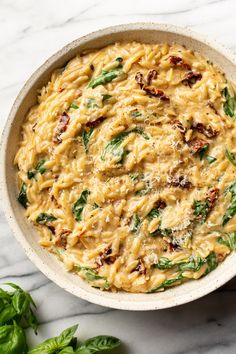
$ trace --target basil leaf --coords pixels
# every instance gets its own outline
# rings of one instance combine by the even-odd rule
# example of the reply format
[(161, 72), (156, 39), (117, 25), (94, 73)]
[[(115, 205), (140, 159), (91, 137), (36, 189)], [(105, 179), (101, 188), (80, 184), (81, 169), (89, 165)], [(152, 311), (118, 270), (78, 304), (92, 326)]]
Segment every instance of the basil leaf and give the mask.
[(8, 322), (13, 320), (16, 317), (17, 313), (12, 304), (7, 304), (9, 305), (5, 305), (3, 310), (1, 311), (0, 316), (0, 326), (1, 326), (8, 323)]
[(231, 152), (227, 149), (225, 151), (225, 155), (228, 160), (235, 166), (236, 166), (236, 159), (233, 153)]
[(137, 214), (134, 214), (132, 220), (131, 225), (131, 229), (129, 230), (133, 233), (138, 231), (141, 225), (141, 220)]
[(122, 143), (127, 136), (132, 133), (136, 133), (142, 135), (147, 141), (149, 138), (147, 134), (146, 134), (142, 128), (137, 127), (128, 131), (122, 132), (120, 133), (109, 142), (105, 147), (101, 156), (101, 160), (103, 160), (104, 162), (107, 153), (109, 153), (115, 155), (116, 151)]
[(84, 271), (84, 275), (86, 276), (87, 280), (92, 281), (100, 280), (104, 280), (105, 282), (104, 288), (108, 288), (109, 286), (109, 284), (106, 278), (101, 276), (96, 272), (92, 269), (88, 267), (84, 267), (77, 264), (76, 266), (75, 264), (75, 268), (80, 271)]
[(236, 246), (236, 232), (231, 232), (233, 233), (228, 233), (223, 236), (224, 237), (219, 237), (217, 238), (217, 242), (228, 247), (231, 251), (235, 250)]
[(206, 263), (206, 260), (201, 258), (202, 257), (197, 257), (195, 260), (192, 256), (189, 260), (190, 261), (180, 263), (179, 266), (179, 270), (184, 271), (195, 271), (193, 272), (199, 271), (202, 266)]
[(63, 349), (59, 352), (57, 353), (60, 354), (74, 354), (75, 353), (73, 347), (69, 346), (71, 347), (68, 347)]
[(34, 314), (33, 310), (31, 309), (31, 305), (33, 305), (36, 309), (36, 306), (30, 294), (22, 289), (18, 286), (16, 284), (10, 283), (5, 284), (8, 285), (14, 288), (15, 292), (14, 293), (10, 293), (11, 304), (12, 308), (13, 306), (14, 312), (12, 310), (12, 315), (15, 311), (15, 315), (14, 317), (18, 323), (19, 324), (21, 324), (23, 319), (24, 325), (29, 326), (34, 329), (35, 333), (37, 333), (38, 322), (36, 317)]
[(207, 143), (206, 145), (204, 145), (202, 149), (199, 151), (199, 156), (201, 161), (203, 159), (205, 155), (208, 150), (209, 146)]
[(120, 346), (121, 343), (119, 339), (115, 337), (111, 336), (100, 335), (86, 340), (83, 346), (87, 349), (88, 349), (91, 354), (95, 353), (108, 350), (111, 350)]
[(160, 216), (160, 212), (159, 209), (153, 208), (148, 214), (147, 216), (151, 219), (158, 218)]
[(100, 75), (92, 80), (90, 82), (88, 86), (88, 87), (93, 89), (98, 86), (100, 85), (104, 85), (109, 82), (110, 82), (122, 74), (123, 74), (123, 70), (122, 70), (118, 68), (116, 69), (112, 69), (109, 71), (102, 71), (101, 75)]
[(206, 258), (207, 265), (208, 267), (205, 273), (205, 275), (212, 271), (213, 270), (218, 266), (217, 257), (216, 259), (216, 254), (213, 252), (209, 254)]
[(52, 222), (58, 219), (52, 214), (45, 213), (41, 213), (37, 216), (36, 221), (36, 222), (42, 225), (46, 225), (48, 222)]
[(232, 218), (236, 213), (236, 181), (226, 188), (226, 189), (224, 193), (225, 196), (227, 193), (231, 193), (231, 200), (229, 205), (223, 217), (222, 225), (224, 226), (227, 222), (231, 220)]
[(75, 352), (75, 354), (91, 354), (91, 351), (89, 349), (82, 345), (82, 346), (78, 348)]
[(88, 190), (84, 190), (81, 194), (79, 198), (73, 206), (72, 211), (77, 222), (81, 221), (81, 215), (83, 211), (85, 204), (86, 206), (88, 195), (89, 197), (90, 191)]
[(235, 96), (230, 96), (229, 92), (227, 87), (225, 87), (222, 92), (226, 100), (223, 105), (223, 107), (225, 114), (231, 117), (231, 118), (235, 119), (235, 107), (236, 109), (235, 102)]
[(151, 233), (150, 234), (151, 237), (161, 236), (165, 237), (169, 237), (171, 236), (173, 232), (172, 229), (168, 228), (158, 228), (158, 229)]
[(207, 154), (206, 159), (210, 165), (211, 164), (213, 163), (218, 159), (212, 156), (208, 155)]
[(102, 102), (104, 102), (110, 99), (111, 97), (112, 99), (112, 96), (108, 94), (103, 94), (102, 97)]
[(28, 171), (27, 174), (28, 179), (30, 179), (34, 178), (37, 173), (39, 172), (40, 174), (44, 174), (46, 170), (46, 167), (45, 169), (44, 165), (46, 161), (46, 159), (40, 159), (37, 164), (35, 168), (36, 169), (30, 170)]
[(25, 183), (23, 183), (20, 190), (18, 198), (18, 202), (26, 209), (28, 204), (27, 193), (27, 187)]
[(165, 280), (160, 286), (159, 286), (150, 290), (150, 293), (156, 292), (157, 291), (163, 289), (163, 290), (175, 284), (175, 283), (180, 281), (180, 282), (185, 278), (181, 275), (183, 274), (180, 274), (175, 277), (170, 279)]
[(154, 265), (154, 267), (162, 270), (166, 269), (170, 269), (174, 267), (176, 264), (174, 263), (169, 259), (165, 257), (160, 257), (158, 263)]
[(88, 152), (88, 144), (94, 129), (92, 128), (91, 128), (87, 131), (83, 130), (82, 133), (82, 137), (83, 143), (86, 153)]
[(69, 108), (75, 109), (79, 109), (79, 106), (77, 104), (73, 103), (72, 103)]
[(26, 354), (28, 349), (27, 347), (26, 338), (24, 330), (15, 323), (11, 325), (7, 325), (0, 327), (0, 353), (5, 354)]
[(37, 171), (41, 174), (42, 174), (46, 171), (46, 167), (45, 169), (44, 165), (46, 161), (45, 159), (40, 159), (42, 160), (39, 160), (36, 166), (36, 171)]
[(72, 341), (74, 334), (76, 331), (78, 327), (78, 325), (73, 325), (75, 326), (70, 327), (62, 332), (59, 336), (49, 339), (38, 345), (33, 349), (28, 352), (28, 354), (54, 354), (70, 345), (71, 340)]
[(194, 215), (201, 218), (202, 223), (204, 223), (205, 222), (207, 217), (210, 210), (209, 203), (207, 201), (195, 200), (194, 201), (193, 207), (194, 209)]

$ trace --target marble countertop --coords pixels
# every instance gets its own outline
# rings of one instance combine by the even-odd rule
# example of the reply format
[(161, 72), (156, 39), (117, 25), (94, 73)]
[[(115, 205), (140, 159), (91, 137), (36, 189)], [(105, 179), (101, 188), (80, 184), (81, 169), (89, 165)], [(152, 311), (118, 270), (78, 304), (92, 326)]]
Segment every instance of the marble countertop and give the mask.
[[(62, 329), (79, 322), (79, 335), (83, 339), (100, 334), (109, 334), (117, 336), (123, 341), (124, 347), (116, 354), (232, 354), (236, 352), (236, 337), (235, 333), (236, 319), (236, 278), (217, 291), (195, 302), (172, 309), (140, 313), (114, 310), (94, 305), (70, 295), (47, 279), (27, 258), (19, 244), (14, 240), (1, 208), (0, 215), (0, 283), (12, 281), (31, 291), (32, 295), (37, 303), (41, 326), (37, 338), (28, 332), (32, 344), (59, 333)], [(42, 0), (38, 1), (32, 0), (0, 0), (0, 123), (0, 133), (5, 123), (9, 110), (19, 90), (30, 74), (52, 54), (66, 44), (80, 36), (100, 28), (116, 24), (141, 21), (152, 21), (170, 23), (188, 27), (217, 40), (236, 51), (235, 20), (236, 2), (232, 0), (121, 0), (117, 1), (111, 0)]]

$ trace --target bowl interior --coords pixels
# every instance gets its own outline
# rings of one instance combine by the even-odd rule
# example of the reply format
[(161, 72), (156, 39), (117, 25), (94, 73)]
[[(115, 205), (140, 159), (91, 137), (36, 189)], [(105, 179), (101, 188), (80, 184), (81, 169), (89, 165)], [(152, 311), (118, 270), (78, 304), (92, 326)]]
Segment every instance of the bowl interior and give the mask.
[(6, 215), (16, 237), (29, 257), (42, 272), (61, 287), (77, 296), (92, 302), (109, 307), (132, 310), (146, 310), (166, 308), (185, 303), (200, 297), (214, 290), (233, 277), (236, 273), (235, 266), (236, 254), (232, 254), (215, 270), (207, 276), (197, 281), (190, 281), (182, 285), (170, 289), (162, 293), (150, 294), (134, 294), (122, 292), (117, 293), (103, 292), (90, 286), (78, 276), (67, 272), (61, 262), (38, 244), (39, 235), (24, 216), (22, 207), (17, 203), (16, 171), (13, 165), (14, 157), (18, 147), (22, 123), (30, 107), (36, 103), (37, 90), (47, 83), (53, 70), (62, 66), (77, 54), (87, 49), (100, 48), (117, 41), (137, 41), (149, 43), (167, 42), (169, 43), (176, 42), (197, 51), (218, 65), (230, 80), (236, 82), (236, 69), (234, 56), (225, 49), (215, 43), (211, 43), (195, 34), (190, 34), (188, 30), (165, 25), (139, 23), (135, 24), (116, 26), (90, 34), (69, 44), (43, 64), (32, 76), (25, 85), (18, 96), (10, 113), (3, 135), (1, 152), (3, 164), (1, 174), (1, 185)]

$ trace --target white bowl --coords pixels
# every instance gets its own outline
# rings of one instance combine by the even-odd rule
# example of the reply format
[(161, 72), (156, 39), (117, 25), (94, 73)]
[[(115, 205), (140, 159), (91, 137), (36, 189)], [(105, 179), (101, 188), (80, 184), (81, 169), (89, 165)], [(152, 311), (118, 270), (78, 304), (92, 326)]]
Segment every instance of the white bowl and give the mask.
[(18, 142), (20, 138), (21, 126), (25, 116), (30, 107), (36, 103), (37, 90), (47, 83), (53, 70), (62, 66), (78, 53), (89, 48), (99, 48), (118, 41), (138, 41), (150, 43), (163, 42), (177, 42), (206, 56), (220, 67), (232, 81), (236, 82), (236, 59), (228, 50), (219, 45), (185, 29), (167, 25), (151, 23), (136, 23), (111, 27), (95, 32), (74, 41), (63, 48), (44, 63), (28, 80), (17, 97), (9, 115), (3, 134), (1, 145), (1, 176), (0, 180), (1, 190), (6, 216), (16, 238), (20, 243), (31, 261), (50, 279), (67, 291), (79, 297), (94, 303), (109, 307), (128, 310), (150, 310), (167, 308), (186, 303), (203, 296), (213, 291), (236, 275), (236, 252), (229, 255), (224, 262), (208, 275), (198, 280), (194, 280), (160, 293), (150, 294), (136, 294), (121, 292), (114, 293), (101, 291), (92, 287), (77, 275), (67, 272), (61, 262), (38, 244), (39, 236), (34, 227), (29, 223), (24, 215), (24, 210), (17, 201), (16, 170), (12, 163), (18, 147)]

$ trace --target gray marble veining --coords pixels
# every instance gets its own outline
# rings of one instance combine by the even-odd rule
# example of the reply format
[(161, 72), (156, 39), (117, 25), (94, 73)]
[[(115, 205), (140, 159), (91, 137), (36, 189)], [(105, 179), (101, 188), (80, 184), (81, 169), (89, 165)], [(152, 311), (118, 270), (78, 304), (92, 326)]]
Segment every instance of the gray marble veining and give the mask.
[[(1, 282), (13, 281), (30, 290), (37, 303), (41, 326), (37, 338), (28, 330), (31, 345), (49, 337), (55, 335), (68, 326), (76, 323), (80, 323), (79, 332), (81, 339), (103, 333), (115, 335), (122, 339), (125, 346), (116, 354), (234, 354), (236, 350), (236, 338), (235, 334), (236, 320), (236, 280), (233, 280), (222, 288), (200, 300), (176, 308), (159, 311), (139, 313), (113, 310), (91, 304), (67, 293), (45, 278), (26, 257), (22, 249), (14, 239), (2, 212), (0, 216), (0, 276)], [(0, 0), (0, 133), (3, 128), (10, 108), (20, 88), (32, 72), (50, 55), (67, 43), (80, 36), (97, 29), (116, 24), (141, 21), (156, 21), (186, 26), (216, 39), (236, 51), (235, 22), (236, 1), (232, 0), (167, 0), (163, 1), (153, 0), (83, 0), (42, 0), (38, 1), (30, 0)]]

